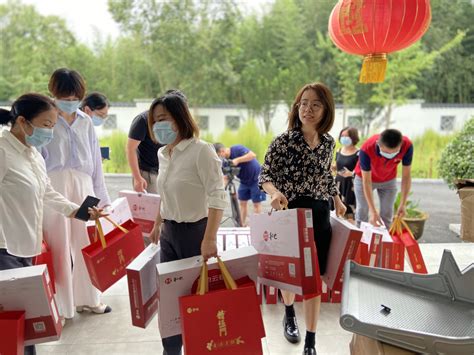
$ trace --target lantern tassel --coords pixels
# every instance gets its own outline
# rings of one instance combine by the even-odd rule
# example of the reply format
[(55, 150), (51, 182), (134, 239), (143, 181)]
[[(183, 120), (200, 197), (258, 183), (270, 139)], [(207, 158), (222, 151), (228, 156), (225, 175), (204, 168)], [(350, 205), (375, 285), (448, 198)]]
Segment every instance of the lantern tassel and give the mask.
[(387, 64), (387, 57), (384, 53), (382, 54), (372, 54), (364, 56), (364, 58), (360, 74), (359, 82), (364, 83), (380, 83), (384, 81)]

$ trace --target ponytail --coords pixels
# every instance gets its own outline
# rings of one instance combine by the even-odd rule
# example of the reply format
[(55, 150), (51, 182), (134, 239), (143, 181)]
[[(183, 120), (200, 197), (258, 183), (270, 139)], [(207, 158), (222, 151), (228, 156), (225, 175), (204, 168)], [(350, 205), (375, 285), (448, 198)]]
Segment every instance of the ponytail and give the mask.
[(4, 109), (0, 109), (0, 125), (8, 125), (9, 123), (13, 123), (14, 120), (11, 111)]
[(42, 113), (56, 107), (54, 102), (49, 98), (43, 95), (35, 93), (29, 93), (21, 96), (12, 104), (11, 110), (0, 109), (0, 125), (6, 125), (10, 123), (14, 125), (17, 117), (20, 116), (24, 117), (28, 121), (30, 121)]

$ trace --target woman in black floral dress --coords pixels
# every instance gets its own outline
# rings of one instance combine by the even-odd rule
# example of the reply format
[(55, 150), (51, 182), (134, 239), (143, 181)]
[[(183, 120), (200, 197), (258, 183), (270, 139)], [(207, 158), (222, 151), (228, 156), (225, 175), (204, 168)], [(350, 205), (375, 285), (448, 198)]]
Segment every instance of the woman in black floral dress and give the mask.
[[(343, 216), (346, 209), (339, 196), (334, 179), (331, 173), (331, 164), (335, 145), (335, 141), (328, 133), (333, 126), (335, 107), (331, 90), (321, 83), (306, 84), (297, 94), (290, 111), (288, 130), (274, 139), (267, 151), (259, 179), (259, 184), (271, 197), (271, 206), (278, 210), (286, 206), (290, 208), (311, 208), (313, 212), (314, 236), (318, 255), (320, 272), (324, 275), (329, 246), (331, 238), (331, 229), (329, 215), (329, 199), (333, 199), (337, 214)], [(307, 329), (303, 354), (316, 354), (315, 345), (315, 336), (317, 321), (319, 317), (321, 298), (320, 293), (312, 295), (305, 295), (304, 300), (305, 317)], [(293, 343), (299, 342), (300, 336), (293, 305), (295, 295), (287, 291), (281, 291), (285, 304), (285, 315), (283, 320), (284, 334), (287, 340)]]

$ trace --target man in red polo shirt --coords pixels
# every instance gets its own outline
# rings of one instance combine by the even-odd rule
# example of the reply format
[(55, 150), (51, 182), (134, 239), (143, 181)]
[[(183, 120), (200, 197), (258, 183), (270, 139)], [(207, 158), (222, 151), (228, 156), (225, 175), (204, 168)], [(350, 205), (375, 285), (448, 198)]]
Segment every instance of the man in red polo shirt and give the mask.
[[(371, 137), (362, 145), (359, 155), (359, 160), (355, 169), (354, 190), (356, 198), (356, 213), (355, 217), (358, 224), (362, 221), (370, 223), (375, 226), (383, 224), (388, 228), (391, 224), (393, 216), (393, 207), (397, 192), (396, 180), (398, 163), (402, 162), (401, 200), (397, 213), (398, 217), (405, 215), (405, 208), (408, 195), (411, 188), (411, 166), (413, 154), (413, 146), (410, 140), (406, 136), (402, 136), (401, 132), (395, 129), (388, 129)], [(373, 189), (377, 190), (379, 196), (380, 206), (380, 213), (376, 209), (373, 196)]]

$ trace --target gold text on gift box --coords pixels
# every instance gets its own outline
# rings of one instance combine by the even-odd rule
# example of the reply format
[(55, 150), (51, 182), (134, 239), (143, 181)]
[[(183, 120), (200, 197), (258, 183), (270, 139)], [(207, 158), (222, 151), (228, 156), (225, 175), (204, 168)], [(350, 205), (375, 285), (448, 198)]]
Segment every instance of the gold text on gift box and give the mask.
[[(232, 346), (244, 344), (246, 342), (242, 338), (242, 336), (237, 336), (239, 337), (228, 339), (220, 339), (216, 340), (212, 339), (208, 342), (206, 347), (208, 351), (216, 350)], [(216, 315), (218, 328), (219, 332), (219, 338), (225, 337), (228, 335), (227, 331), (227, 327), (225, 319), (225, 310), (219, 310)]]

